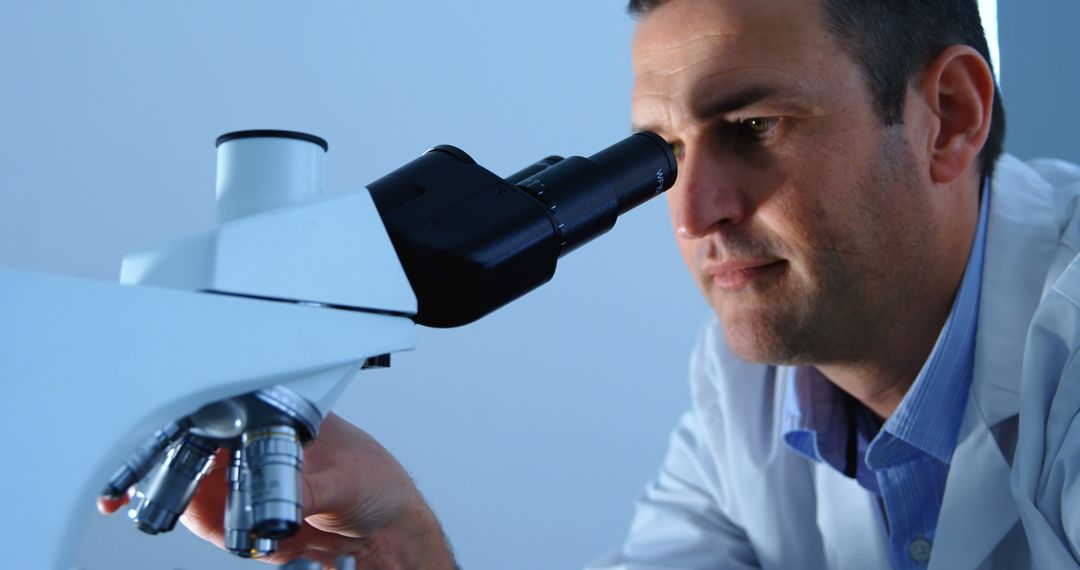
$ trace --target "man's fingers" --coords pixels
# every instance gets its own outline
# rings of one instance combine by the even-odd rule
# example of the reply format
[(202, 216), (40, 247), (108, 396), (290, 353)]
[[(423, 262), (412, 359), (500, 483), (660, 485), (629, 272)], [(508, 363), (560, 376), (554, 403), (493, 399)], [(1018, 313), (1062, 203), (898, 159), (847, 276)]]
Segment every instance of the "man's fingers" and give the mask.
[(199, 537), (219, 546), (224, 545), (224, 531), (223, 526), (227, 492), (226, 476), (230, 458), (230, 449), (222, 448), (217, 453), (213, 467), (203, 478), (180, 521)]
[(127, 504), (133, 496), (135, 491), (133, 486), (122, 496), (118, 498), (103, 496), (99, 496), (97, 500), (97, 508), (101, 514), (109, 515), (117, 511)]
[(335, 562), (338, 555), (312, 550), (305, 550), (282, 554), (276, 553), (264, 558), (260, 558), (259, 560), (273, 564), (284, 564), (295, 560), (301, 558), (318, 562), (323, 565), (323, 568), (336, 568)]
[(129, 497), (125, 495), (125, 496), (118, 498), (114, 498), (102, 496), (97, 498), (97, 507), (100, 513), (107, 515), (114, 513), (128, 503)]
[(318, 561), (323, 564), (325, 568), (335, 568), (337, 558), (344, 555), (355, 555), (359, 552), (366, 552), (371, 546), (371, 538), (349, 538), (336, 533), (323, 531), (308, 524), (304, 524), (298, 534), (294, 536), (279, 542), (277, 551), (271, 555), (260, 560), (276, 564), (280, 564), (300, 558)]
[(313, 508), (316, 504), (317, 498), (317, 493), (312, 482), (312, 476), (308, 474), (302, 474), (300, 487), (301, 495), (301, 513), (311, 513)]

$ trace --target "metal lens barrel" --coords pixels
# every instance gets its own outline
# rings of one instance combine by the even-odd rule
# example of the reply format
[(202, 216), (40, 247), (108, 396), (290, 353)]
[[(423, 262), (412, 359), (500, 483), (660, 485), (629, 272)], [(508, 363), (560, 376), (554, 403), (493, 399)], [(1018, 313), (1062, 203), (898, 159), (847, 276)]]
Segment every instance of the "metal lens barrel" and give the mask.
[(249, 486), (251, 477), (242, 449), (234, 449), (227, 475), (228, 489), (224, 524), (226, 549), (239, 556), (247, 558), (267, 555), (276, 550), (276, 540), (255, 537), (252, 532), (253, 516)]
[(243, 451), (251, 476), (250, 494), (253, 519), (251, 528), (254, 535), (261, 538), (274, 539), (286, 538), (298, 532), (301, 522), (301, 508), (300, 479), (303, 462), (301, 442), (296, 429), (287, 425), (278, 425), (250, 431), (244, 434)]
[(165, 461), (153, 475), (146, 486), (141, 503), (132, 512), (132, 520), (140, 530), (150, 534), (155, 534), (171, 531), (189, 503), (201, 479), (213, 463), (213, 458), (217, 448), (215, 444), (200, 437), (189, 434), (177, 445), (170, 449)]
[(181, 436), (185, 429), (185, 425), (178, 422), (173, 422), (155, 432), (148, 441), (138, 448), (118, 470), (113, 474), (102, 493), (105, 498), (118, 499), (126, 495), (129, 489), (147, 475), (158, 462), (169, 446)]

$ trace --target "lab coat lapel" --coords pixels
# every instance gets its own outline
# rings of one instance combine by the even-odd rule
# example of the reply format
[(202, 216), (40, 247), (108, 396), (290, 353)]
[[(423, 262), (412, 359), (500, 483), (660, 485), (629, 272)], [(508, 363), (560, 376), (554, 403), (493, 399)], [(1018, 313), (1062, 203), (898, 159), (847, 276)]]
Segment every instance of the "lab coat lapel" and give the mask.
[(951, 465), (936, 531), (930, 569), (978, 568), (1018, 521), (1018, 513), (1010, 491), (1010, 468), (993, 435), (973, 401), (969, 399)]
[(891, 548), (878, 497), (868, 492), (854, 480), (841, 474), (828, 464), (818, 462), (815, 467), (815, 490), (817, 497), (817, 521), (825, 551), (827, 569), (858, 570), (891, 567)]
[(1029, 324), (1040, 300), (1057, 241), (1052, 189), (1032, 170), (1012, 156), (1002, 156), (990, 193), (991, 200), (977, 330), (975, 359), (971, 389), (952, 459), (934, 540), (930, 569), (979, 568), (1019, 520), (1010, 486), (1011, 447), (996, 439), (991, 428), (1018, 415), (1023, 350)]

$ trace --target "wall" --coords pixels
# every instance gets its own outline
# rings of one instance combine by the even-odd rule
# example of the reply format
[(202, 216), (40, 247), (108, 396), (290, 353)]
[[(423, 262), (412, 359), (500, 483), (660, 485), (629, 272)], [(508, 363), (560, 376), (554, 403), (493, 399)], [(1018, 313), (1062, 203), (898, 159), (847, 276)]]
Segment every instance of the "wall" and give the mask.
[(1002, 49), (1002, 87), (1007, 116), (1006, 150), (1022, 158), (1057, 157), (1080, 163), (1080, 113), (1077, 108), (1080, 97), (1080, 64), (1077, 60), (1076, 22), (1080, 21), (1080, 3), (1072, 0), (1047, 0), (1036, 2), (1009, 1), (999, 3), (1000, 37)]
[[(589, 154), (629, 134), (630, 21), (620, 0), (503, 2), (492, 0), (439, 3), (415, 0), (290, 2), (280, 0), (70, 2), (0, 2), (0, 66), (4, 135), (0, 142), (0, 265), (113, 280), (123, 255), (207, 228), (213, 221), (215, 136), (239, 128), (281, 128), (307, 131), (328, 138), (327, 187), (330, 192), (354, 191), (438, 143), (456, 144), (497, 173), (508, 174), (548, 154)], [(563, 259), (553, 283), (482, 321), (455, 331), (420, 330), (418, 350), (395, 358), (392, 369), (360, 374), (336, 410), (371, 432), (402, 460), (440, 515), (464, 568), (576, 568), (622, 539), (634, 500), (660, 460), (668, 432), (686, 402), (685, 364), (688, 348), (706, 310), (674, 250), (663, 202), (659, 199), (624, 217), (609, 235)], [(232, 558), (180, 530), (162, 537), (141, 536), (123, 516), (98, 517), (87, 504), (88, 526), (77, 559), (85, 570), (157, 570), (264, 567)]]

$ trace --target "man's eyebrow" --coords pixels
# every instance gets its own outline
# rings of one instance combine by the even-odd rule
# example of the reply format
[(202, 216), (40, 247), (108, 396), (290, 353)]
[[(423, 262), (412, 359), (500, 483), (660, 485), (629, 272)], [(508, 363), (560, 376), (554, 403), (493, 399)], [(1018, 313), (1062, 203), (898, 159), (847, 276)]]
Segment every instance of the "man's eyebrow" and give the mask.
[[(712, 101), (707, 101), (698, 108), (693, 109), (694, 115), (700, 117), (713, 117), (726, 114), (776, 96), (779, 91), (775, 86), (760, 85), (752, 85)], [(632, 124), (632, 131), (636, 132), (643, 131), (657, 131), (662, 130), (660, 126), (652, 124)]]
[(714, 101), (709, 101), (702, 105), (700, 109), (694, 109), (695, 114), (702, 117), (711, 117), (726, 114), (776, 96), (778, 91), (775, 87), (767, 85), (752, 85)]

